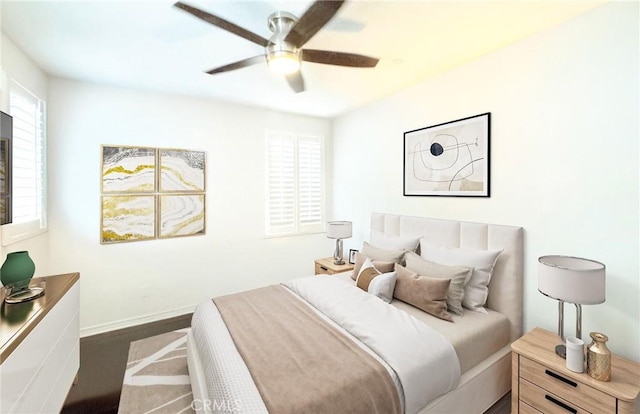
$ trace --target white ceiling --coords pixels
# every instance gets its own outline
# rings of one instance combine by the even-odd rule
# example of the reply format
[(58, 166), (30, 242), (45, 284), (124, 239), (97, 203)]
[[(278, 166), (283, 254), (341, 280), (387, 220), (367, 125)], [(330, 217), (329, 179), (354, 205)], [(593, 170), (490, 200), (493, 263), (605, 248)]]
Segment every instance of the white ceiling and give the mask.
[[(467, 1), (385, 1), (353, 0), (344, 5), (333, 20), (312, 38), (304, 47), (364, 54), (382, 59), (375, 69), (360, 69), (303, 63), (302, 71), (306, 85), (306, 92), (294, 94), (284, 79), (268, 70), (266, 63), (212, 76), (203, 71), (263, 53), (262, 47), (204, 22), (172, 6), (175, 1), (20, 1), (0, 0), (2, 31), (50, 75), (115, 86), (201, 97), (324, 117), (333, 117), (398, 91), (598, 6), (602, 1), (573, 0), (542, 1), (538, 0)], [(286, 10), (300, 17), (311, 4), (310, 0), (296, 1), (265, 0), (257, 1), (222, 0), (192, 1), (185, 2), (231, 21), (266, 38), (271, 35), (267, 27), (267, 15), (278, 10)]]

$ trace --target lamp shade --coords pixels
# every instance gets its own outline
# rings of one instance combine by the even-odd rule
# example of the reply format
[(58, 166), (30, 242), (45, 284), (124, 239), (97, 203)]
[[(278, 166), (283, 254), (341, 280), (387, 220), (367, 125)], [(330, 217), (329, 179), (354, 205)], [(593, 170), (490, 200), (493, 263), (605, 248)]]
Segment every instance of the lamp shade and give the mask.
[(539, 257), (538, 289), (541, 293), (554, 299), (576, 304), (598, 304), (605, 301), (605, 265), (599, 262), (587, 259), (568, 256), (551, 255)]
[(352, 235), (352, 222), (348, 221), (331, 221), (327, 223), (327, 237), (333, 239), (341, 239), (350, 238)]

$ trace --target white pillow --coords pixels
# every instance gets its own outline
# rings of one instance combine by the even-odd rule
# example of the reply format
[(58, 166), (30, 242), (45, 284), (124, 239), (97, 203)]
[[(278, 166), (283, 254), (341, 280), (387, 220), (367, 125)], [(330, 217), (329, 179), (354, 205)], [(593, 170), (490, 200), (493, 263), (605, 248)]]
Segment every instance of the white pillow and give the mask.
[(385, 273), (378, 276), (373, 279), (369, 285), (368, 292), (371, 294), (376, 296), (389, 304), (391, 302), (395, 288), (397, 277), (396, 271), (393, 272)]
[(361, 268), (356, 279), (356, 286), (379, 298), (388, 303), (392, 300), (396, 281), (396, 272), (391, 272), (382, 274), (376, 269), (371, 260), (367, 258)]
[(490, 282), (494, 266), (498, 256), (503, 250), (485, 250), (454, 248), (430, 245), (422, 238), (420, 244), (421, 252), (421, 256), (430, 261), (444, 265), (453, 266), (457, 265), (470, 267), (474, 268), (471, 278), (465, 286), (462, 304), (465, 308), (482, 313), (487, 313), (484, 307), (488, 294), (488, 286)]
[(419, 236), (415, 237), (395, 236), (388, 236), (381, 232), (372, 229), (370, 237), (370, 244), (376, 247), (389, 250), (403, 250), (414, 251), (417, 249), (420, 238)]

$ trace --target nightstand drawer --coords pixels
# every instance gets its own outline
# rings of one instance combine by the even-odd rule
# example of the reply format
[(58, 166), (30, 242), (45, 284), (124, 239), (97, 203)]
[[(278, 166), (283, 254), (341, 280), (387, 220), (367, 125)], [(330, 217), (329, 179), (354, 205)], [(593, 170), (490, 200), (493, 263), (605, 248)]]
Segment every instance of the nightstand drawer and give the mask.
[(316, 275), (321, 274), (334, 274), (335, 272), (327, 267), (322, 265), (318, 263), (315, 263), (315, 273)]
[[(521, 379), (519, 393), (521, 409), (527, 405), (527, 404), (544, 413), (563, 413), (586, 414), (591, 414), (572, 403), (525, 380)], [(595, 412), (599, 413), (602, 411), (595, 411)], [(521, 413), (527, 411), (520, 411)]]
[(318, 259), (315, 260), (315, 275), (332, 275), (353, 270), (355, 264), (346, 263), (339, 265), (334, 263), (335, 258), (331, 257), (326, 258)]
[[(520, 356), (520, 377), (527, 380), (531, 383), (536, 384), (543, 392), (542, 398), (544, 399), (544, 394), (545, 390), (554, 394), (564, 400), (569, 402), (572, 406), (585, 407), (589, 407), (592, 412), (596, 413), (615, 412), (616, 408), (616, 399), (612, 396), (591, 387), (548, 368), (540, 364), (525, 357)], [(531, 404), (535, 407), (539, 406)]]

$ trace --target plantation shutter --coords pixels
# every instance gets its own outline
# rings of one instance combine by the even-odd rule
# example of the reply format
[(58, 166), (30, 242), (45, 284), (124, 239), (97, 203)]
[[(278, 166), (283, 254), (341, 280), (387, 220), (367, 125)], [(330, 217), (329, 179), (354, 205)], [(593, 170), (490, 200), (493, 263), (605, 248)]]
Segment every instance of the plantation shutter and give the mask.
[(3, 245), (29, 237), (46, 229), (46, 206), (45, 129), (45, 103), (40, 99), (15, 82), (11, 82), (9, 90), (9, 111), (13, 119), (13, 192), (12, 196), (13, 206), (13, 223), (3, 227)]
[(269, 131), (267, 135), (267, 184), (266, 232), (267, 236), (287, 235), (323, 231), (324, 198), (323, 179), (323, 147), (321, 137), (301, 136), (292, 133)]
[(268, 137), (268, 153), (267, 228), (267, 234), (271, 235), (295, 232), (296, 213), (295, 158), (295, 139), (291, 134), (277, 133), (271, 133)]
[(299, 138), (298, 145), (299, 165), (298, 169), (299, 175), (298, 183), (299, 189), (299, 222), (301, 226), (305, 226), (322, 224), (322, 163), (321, 142), (319, 138), (309, 137)]

